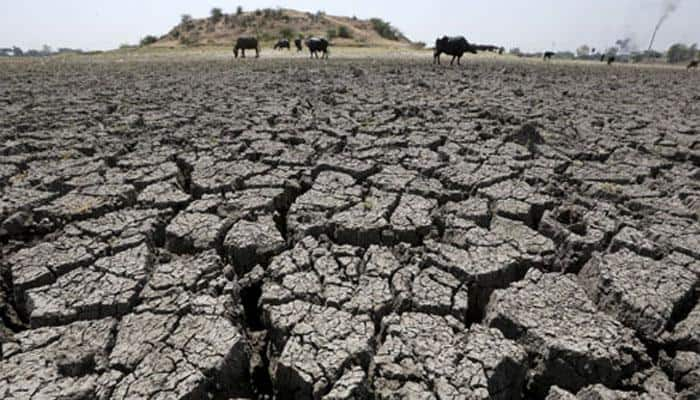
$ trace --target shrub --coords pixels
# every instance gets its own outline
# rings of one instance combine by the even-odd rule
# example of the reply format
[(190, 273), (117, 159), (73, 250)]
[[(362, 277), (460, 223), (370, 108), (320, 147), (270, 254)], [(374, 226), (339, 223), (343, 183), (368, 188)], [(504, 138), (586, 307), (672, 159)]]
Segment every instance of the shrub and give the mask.
[(401, 33), (389, 23), (379, 18), (372, 18), (370, 21), (374, 30), (382, 37), (389, 40), (397, 41), (400, 39)]
[(330, 41), (338, 36), (338, 34), (335, 28), (331, 28), (327, 30), (327, 37)]
[(140, 42), (140, 46), (147, 46), (156, 43), (158, 39), (154, 36), (152, 35), (148, 35), (143, 38), (142, 38)]
[(697, 49), (697, 45), (688, 46), (684, 44), (678, 43), (672, 45), (667, 52), (668, 63), (679, 63), (689, 61), (696, 57)]
[(188, 31), (192, 29), (194, 25), (193, 20), (191, 16), (187, 14), (183, 14), (181, 17), (181, 25), (185, 31)]
[(285, 27), (280, 30), (280, 36), (283, 38), (292, 39), (290, 38), (294, 37), (294, 33), (293, 29), (289, 27)]
[(425, 42), (419, 41), (417, 42), (413, 42), (411, 46), (412, 48), (420, 50), (424, 49), (427, 46)]
[(587, 45), (581, 45), (576, 51), (577, 57), (580, 58), (585, 58), (589, 56), (591, 52), (590, 47)]
[(223, 13), (221, 8), (216, 8), (216, 7), (211, 9), (210, 18), (212, 22), (216, 23), (220, 21), (223, 17)]
[(236, 11), (236, 15), (239, 16), (243, 14), (243, 7), (239, 5), (238, 7), (237, 5)]
[(349, 39), (353, 37), (352, 31), (346, 26), (342, 25), (344, 26), (339, 26), (337, 29), (337, 33), (338, 37), (342, 38), (346, 38)]
[(195, 33), (188, 35), (181, 35), (179, 41), (182, 45), (187, 46), (193, 46), (197, 44), (199, 39), (199, 35)]
[(517, 48), (512, 48), (509, 50), (509, 54), (519, 56), (523, 55), (520, 49), (516, 47)]

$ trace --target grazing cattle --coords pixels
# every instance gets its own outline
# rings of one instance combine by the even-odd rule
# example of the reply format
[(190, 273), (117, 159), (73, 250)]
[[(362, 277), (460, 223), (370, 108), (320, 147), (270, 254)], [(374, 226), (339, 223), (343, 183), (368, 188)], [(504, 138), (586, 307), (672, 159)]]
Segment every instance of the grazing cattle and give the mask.
[(688, 64), (687, 69), (689, 70), (693, 68), (698, 68), (699, 61), (695, 60), (693, 61), (692, 61)]
[(498, 51), (499, 56), (500, 55), (503, 55), (505, 51), (505, 48), (504, 47), (500, 47)]
[(606, 55), (602, 55), (600, 59), (600, 62), (604, 62), (606, 58)]
[(555, 53), (551, 51), (547, 51), (546, 53), (545, 51), (543, 58), (546, 62), (546, 60), (551, 60)]
[(607, 61), (607, 65), (611, 65), (616, 61), (616, 57), (614, 56), (609, 56)]
[(259, 58), (259, 53), (260, 51), (258, 39), (253, 37), (243, 37), (237, 39), (235, 46), (233, 51), (236, 58), (238, 58), (238, 53), (240, 49), (242, 54), (242, 58), (245, 58), (245, 50), (255, 49), (256, 53), (256, 58)]
[(290, 50), (290, 43), (288, 39), (281, 39), (275, 44), (274, 48), (275, 50), (287, 48), (285, 49)]
[(298, 38), (294, 40), (295, 45), (297, 49), (297, 52), (301, 52), (303, 49), (303, 43), (302, 38)]
[(318, 54), (319, 52), (323, 53), (321, 58), (328, 59), (328, 52), (329, 42), (324, 38), (311, 37), (306, 41), (306, 45), (309, 49), (312, 58), (318, 58)]
[(444, 53), (453, 57), (449, 65), (452, 65), (456, 58), (459, 66), (461, 58), (466, 52), (477, 54), (477, 50), (475, 46), (472, 45), (462, 36), (451, 37), (445, 36), (436, 40), (434, 56), (434, 64), (440, 64), (440, 55)]

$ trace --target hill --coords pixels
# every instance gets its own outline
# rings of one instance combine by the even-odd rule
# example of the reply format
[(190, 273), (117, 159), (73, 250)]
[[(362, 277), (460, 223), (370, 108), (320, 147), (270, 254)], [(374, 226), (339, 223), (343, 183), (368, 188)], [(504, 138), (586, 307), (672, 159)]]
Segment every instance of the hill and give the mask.
[(231, 45), (239, 36), (257, 36), (266, 46), (282, 37), (292, 39), (297, 37), (320, 36), (330, 38), (333, 45), (344, 46), (389, 47), (407, 47), (414, 44), (397, 29), (381, 19), (375, 18), (364, 20), (353, 17), (332, 16), (321, 12), (313, 13), (277, 8), (227, 14), (212, 9), (211, 17), (198, 19), (183, 16), (181, 22), (160, 38), (150, 37), (144, 44), (157, 47), (212, 45)]

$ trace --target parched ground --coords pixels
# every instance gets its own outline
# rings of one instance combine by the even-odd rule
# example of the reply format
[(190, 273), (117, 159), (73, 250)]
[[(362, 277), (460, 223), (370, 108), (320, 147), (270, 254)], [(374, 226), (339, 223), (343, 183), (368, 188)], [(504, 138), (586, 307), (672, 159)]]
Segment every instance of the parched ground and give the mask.
[(700, 135), (700, 74), (679, 69), (506, 61), (478, 58), (460, 67), (432, 66), (429, 59), (238, 60), (170, 58), (151, 60), (54, 59), (47, 61), (3, 61), (0, 65), (0, 239), (2, 251), (0, 282), (0, 397), (11, 399), (224, 399), (235, 398), (322, 399), (697, 399), (700, 394)]

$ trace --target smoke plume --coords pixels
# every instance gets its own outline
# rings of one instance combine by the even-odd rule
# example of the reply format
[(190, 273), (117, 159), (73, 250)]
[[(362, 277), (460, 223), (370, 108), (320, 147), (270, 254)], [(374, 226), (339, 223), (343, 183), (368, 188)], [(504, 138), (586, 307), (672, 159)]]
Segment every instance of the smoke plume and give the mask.
[(649, 46), (648, 50), (651, 51), (654, 42), (659, 29), (671, 14), (676, 11), (682, 0), (664, 0), (662, 10), (662, 14), (654, 30)]
[(618, 40), (615, 43), (619, 50), (620, 54), (629, 54), (638, 50), (638, 46), (635, 41), (632, 37), (626, 37), (626, 38)]

